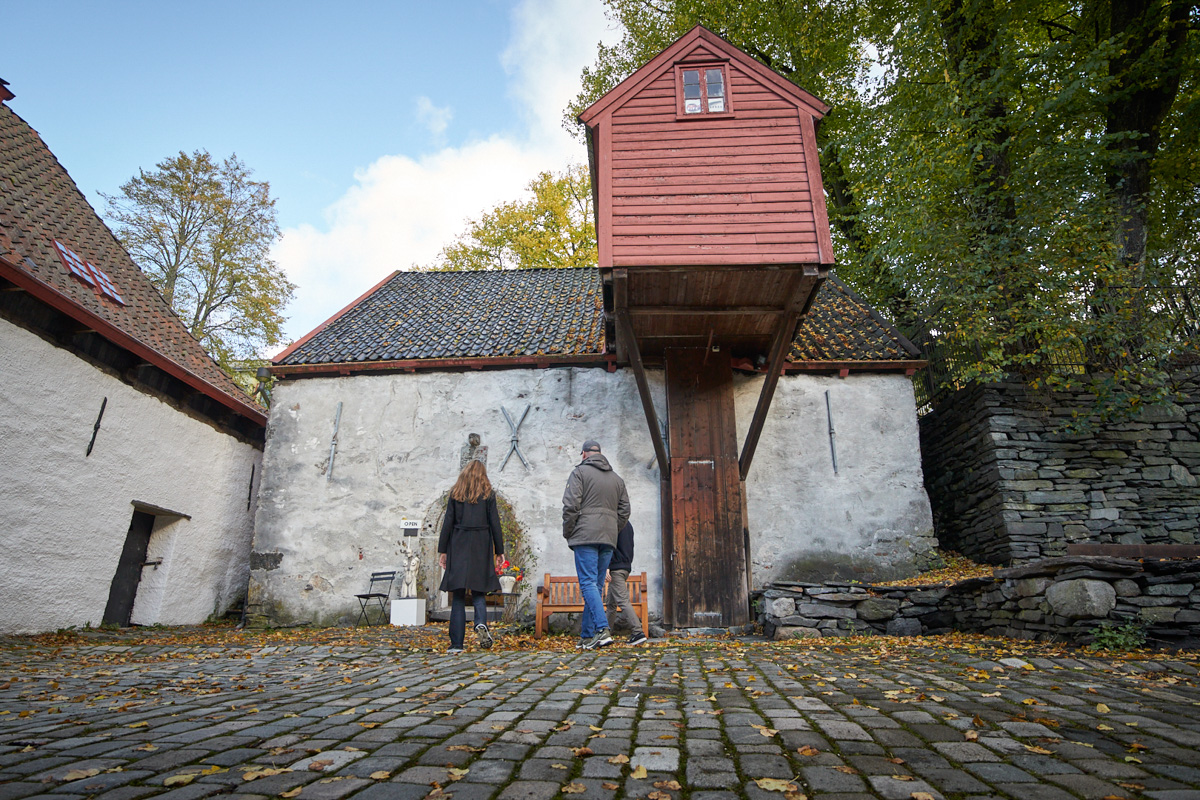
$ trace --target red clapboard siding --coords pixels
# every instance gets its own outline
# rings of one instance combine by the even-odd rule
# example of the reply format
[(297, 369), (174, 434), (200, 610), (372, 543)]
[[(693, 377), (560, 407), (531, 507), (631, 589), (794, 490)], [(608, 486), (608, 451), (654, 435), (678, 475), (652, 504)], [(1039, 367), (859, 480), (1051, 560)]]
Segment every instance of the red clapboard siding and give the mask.
[[(716, 263), (721, 258), (733, 263), (812, 261), (818, 256), (816, 221), (813, 211), (812, 188), (796, 105), (730, 64), (730, 106), (734, 115), (707, 119), (678, 119), (674, 70), (667, 70), (613, 112), (611, 132), (611, 218), (607, 226), (614, 265)], [(701, 61), (715, 56), (701, 54), (692, 60)], [(759, 332), (759, 325), (746, 332)]]

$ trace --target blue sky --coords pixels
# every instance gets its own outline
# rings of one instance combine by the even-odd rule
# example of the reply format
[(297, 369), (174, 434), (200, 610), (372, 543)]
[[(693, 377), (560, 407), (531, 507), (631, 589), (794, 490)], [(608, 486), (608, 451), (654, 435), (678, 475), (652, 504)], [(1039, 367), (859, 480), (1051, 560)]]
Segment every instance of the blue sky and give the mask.
[(4, 0), (0, 7), (5, 34), (0, 73), (16, 96), (8, 105), (37, 130), (98, 211), (104, 207), (100, 192), (115, 193), (122, 182), (174, 153), (204, 148), (218, 158), (236, 152), (260, 180), (270, 181), (284, 235), (272, 254), (299, 287), (287, 312), (289, 337), (301, 336), (394, 270), (427, 263), (473, 217), (501, 201), (517, 197), (538, 171), (586, 161), (586, 153), (559, 125), (564, 105), (577, 90), (580, 69), (593, 61), (598, 41), (612, 38), (599, 0), (497, 0), (330, 3), (302, 2), (84, 2), (80, 0)]

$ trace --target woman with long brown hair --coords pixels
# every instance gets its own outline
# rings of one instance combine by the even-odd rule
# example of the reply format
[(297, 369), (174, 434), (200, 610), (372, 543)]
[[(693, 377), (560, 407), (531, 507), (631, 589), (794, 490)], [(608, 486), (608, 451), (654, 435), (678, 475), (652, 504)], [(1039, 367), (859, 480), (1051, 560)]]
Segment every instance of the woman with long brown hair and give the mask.
[(475, 629), (480, 647), (490, 648), (494, 642), (486, 623), (486, 593), (502, 590), (495, 572), (503, 560), (504, 544), (495, 493), (488, 479), (484, 463), (473, 459), (464, 467), (450, 492), (438, 546), (439, 565), (445, 570), (439, 591), (451, 592), (452, 600), (449, 629), (451, 653), (463, 653), (466, 592), (471, 591), (473, 600)]

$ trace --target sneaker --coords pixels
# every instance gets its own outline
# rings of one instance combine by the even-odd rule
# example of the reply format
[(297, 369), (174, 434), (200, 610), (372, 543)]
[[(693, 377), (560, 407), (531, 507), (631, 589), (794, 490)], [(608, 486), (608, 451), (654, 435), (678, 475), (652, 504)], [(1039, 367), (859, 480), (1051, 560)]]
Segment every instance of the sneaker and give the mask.
[(632, 646), (636, 646), (645, 643), (647, 640), (647, 636), (640, 630), (635, 630), (628, 638), (626, 643)]
[(585, 639), (582, 643), (582, 649), (589, 650), (601, 648), (613, 644), (613, 640), (607, 628), (597, 631), (590, 639)]
[(494, 645), (494, 640), (486, 624), (481, 623), (474, 626), (479, 646), (484, 649), (489, 649)]
[(446, 653), (450, 655), (456, 655), (465, 653), (463, 648), (452, 648), (447, 649)]

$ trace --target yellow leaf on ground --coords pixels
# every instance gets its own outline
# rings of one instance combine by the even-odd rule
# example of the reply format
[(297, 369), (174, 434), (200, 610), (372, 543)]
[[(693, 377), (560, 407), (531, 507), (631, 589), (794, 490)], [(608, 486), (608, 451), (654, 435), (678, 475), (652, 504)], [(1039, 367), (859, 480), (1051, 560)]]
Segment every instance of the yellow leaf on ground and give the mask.
[(377, 771), (370, 774), (369, 777), (374, 780), (388, 780), (391, 776), (391, 771)]
[(655, 788), (672, 791), (679, 791), (682, 787), (676, 780), (669, 780), (667, 781), (658, 781), (653, 784)]
[(755, 783), (764, 791), (785, 792), (794, 792), (798, 791), (798, 787), (793, 783), (785, 779), (765, 778), (755, 779)]
[(470, 769), (448, 768), (448, 775), (450, 780), (455, 781), (459, 780), (467, 775)]
[(615, 783), (607, 782), (603, 782), (601, 785), (604, 789), (612, 791), (618, 789), (619, 785)]
[(1097, 726), (1097, 730), (1104, 731), (1114, 731), (1115, 729), (1114, 727), (1104, 724), (1100, 724)]
[(613, 764), (621, 764), (628, 763), (629, 759), (626, 755), (622, 754), (617, 755), (608, 759), (608, 763)]
[(308, 768), (311, 771), (322, 771), (327, 767), (332, 766), (334, 762), (332, 759), (323, 759), (319, 760), (314, 760), (309, 763)]
[(588, 747), (581, 747), (577, 748), (572, 748), (572, 752), (575, 757), (581, 757), (593, 755), (594, 751)]
[(560, 792), (566, 794), (577, 794), (586, 792), (586, 786), (576, 782), (572, 782), (562, 787)]
[(630, 773), (630, 777), (636, 779), (643, 779), (647, 777), (647, 770), (644, 765), (639, 765)]
[(100, 774), (100, 769), (87, 769), (85, 770), (71, 770), (64, 775), (61, 780), (66, 781), (73, 781), (91, 777)]
[(292, 772), (292, 770), (287, 768), (255, 768), (243, 774), (243, 781), (252, 781), (262, 777), (270, 777), (270, 776)]
[(1038, 746), (1026, 745), (1023, 747), (1028, 751), (1032, 753), (1046, 755), (1052, 755), (1053, 751)]
[(279, 797), (290, 798), (300, 796), (303, 786), (298, 786), (291, 790), (280, 793)]
[(187, 773), (185, 774), (180, 774), (167, 777), (164, 781), (164, 786), (183, 786), (191, 783), (197, 777), (197, 773)]
[(142, 721), (140, 722), (132, 724), (125, 726), (132, 729), (139, 728), (148, 727), (149, 723), (146, 721)]
[(816, 756), (819, 752), (816, 748), (806, 745), (798, 748), (797, 753), (804, 756)]
[(562, 770), (567, 770), (570, 768), (566, 765), (560, 764), (558, 763), (550, 764), (551, 768)]
[(1096, 710), (1098, 713), (1105, 714), (1109, 713), (1111, 709), (1107, 705), (1103, 703), (1097, 703)]
[(151, 752), (159, 748), (151, 743), (147, 743), (141, 747), (135, 748), (135, 750), (147, 752)]
[(911, 792), (910, 796), (911, 800), (935, 800), (935, 797), (931, 793), (919, 791)]
[(648, 793), (647, 798), (650, 800), (672, 800), (671, 795), (662, 791), (655, 790)]

